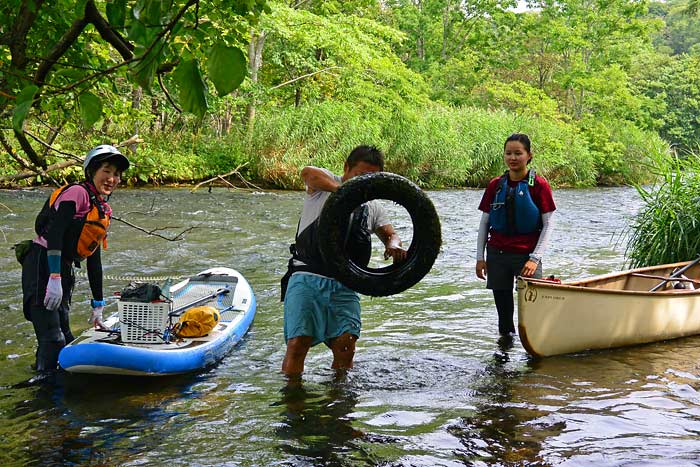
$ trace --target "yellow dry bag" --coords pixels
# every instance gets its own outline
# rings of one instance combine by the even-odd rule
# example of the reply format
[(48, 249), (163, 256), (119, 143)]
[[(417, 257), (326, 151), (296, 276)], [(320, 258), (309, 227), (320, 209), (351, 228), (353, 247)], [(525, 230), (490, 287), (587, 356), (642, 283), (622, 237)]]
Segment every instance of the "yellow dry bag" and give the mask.
[(175, 334), (179, 337), (201, 337), (207, 335), (218, 323), (220, 319), (220, 314), (217, 309), (209, 306), (201, 306), (188, 309), (180, 318), (174, 329)]

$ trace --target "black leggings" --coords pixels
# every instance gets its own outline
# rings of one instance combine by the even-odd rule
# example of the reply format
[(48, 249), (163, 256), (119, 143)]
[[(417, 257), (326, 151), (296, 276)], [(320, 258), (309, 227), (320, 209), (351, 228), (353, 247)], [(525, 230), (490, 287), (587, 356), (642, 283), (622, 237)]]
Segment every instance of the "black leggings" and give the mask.
[(514, 302), (512, 290), (509, 289), (505, 290), (492, 290), (498, 314), (498, 326), (500, 335), (505, 335), (509, 333), (515, 333), (514, 323), (513, 319), (514, 313)]
[(74, 284), (74, 279), (72, 267), (69, 263), (64, 262), (61, 266), (63, 297), (61, 304), (58, 309), (52, 311), (45, 308), (43, 304), (49, 274), (46, 256), (46, 249), (37, 244), (33, 244), (23, 263), (22, 277), (23, 297), (23, 307), (25, 317), (32, 322), (37, 339), (36, 364), (36, 370), (40, 372), (55, 370), (58, 365), (58, 354), (63, 347), (74, 339), (69, 324), (70, 302)]

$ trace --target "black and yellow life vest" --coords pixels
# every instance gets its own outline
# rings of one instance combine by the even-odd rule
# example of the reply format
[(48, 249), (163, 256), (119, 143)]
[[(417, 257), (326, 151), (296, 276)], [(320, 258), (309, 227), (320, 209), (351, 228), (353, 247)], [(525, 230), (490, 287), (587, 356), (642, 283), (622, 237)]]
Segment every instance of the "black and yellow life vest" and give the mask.
[[(293, 256), (289, 259), (287, 271), (281, 280), (281, 298), (283, 302), (289, 279), (294, 272), (309, 272), (328, 277), (334, 276), (321, 255), (319, 241), (319, 235), (324, 234), (319, 231), (319, 220), (318, 218), (302, 231), (297, 233), (294, 244), (290, 244), (290, 252)], [(349, 260), (362, 267), (366, 267), (370, 261), (372, 250), (372, 240), (368, 222), (369, 209), (367, 204), (362, 204), (354, 211), (344, 236), (344, 248)], [(295, 260), (301, 261), (305, 265), (296, 265)]]
[[(89, 187), (82, 183), (78, 185), (87, 191), (90, 201), (91, 207), (86, 216), (71, 220), (64, 239), (62, 254), (72, 254), (72, 259), (82, 260), (90, 256), (102, 245), (105, 250), (107, 246), (107, 232), (110, 222), (110, 217), (105, 212), (101, 202)], [(35, 230), (38, 235), (43, 236), (47, 233), (57, 213), (53, 208), (57, 199), (67, 188), (77, 184), (69, 184), (55, 190), (43, 206), (35, 222)]]

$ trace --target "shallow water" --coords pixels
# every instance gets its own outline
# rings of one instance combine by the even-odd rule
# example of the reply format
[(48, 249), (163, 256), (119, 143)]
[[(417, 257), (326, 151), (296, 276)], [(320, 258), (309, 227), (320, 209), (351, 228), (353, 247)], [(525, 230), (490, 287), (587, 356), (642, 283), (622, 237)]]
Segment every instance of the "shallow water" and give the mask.
[[(173, 235), (190, 226), (197, 227), (176, 243), (148, 236), (116, 221), (105, 257), (106, 290), (111, 293), (127, 285), (119, 276), (191, 275), (212, 265), (234, 266), (248, 278), (258, 298), (258, 312), (249, 335), (220, 364), (198, 374), (162, 379), (109, 378), (60, 375), (53, 384), (25, 385), (32, 374), (34, 335), (30, 324), (21, 318), (20, 269), (8, 248), (16, 241), (30, 237), (33, 220), (48, 191), (0, 191), (0, 245), (7, 247), (0, 261), (0, 312), (5, 324), (0, 331), (0, 465), (281, 466), (547, 466), (700, 465), (700, 338), (696, 337), (624, 349), (531, 360), (516, 339), (512, 346), (497, 343), (497, 321), (490, 294), (473, 273), (480, 190), (430, 192), (443, 222), (443, 249), (432, 272), (420, 284), (402, 294), (385, 298), (363, 298), (363, 328), (354, 369), (345, 375), (333, 375), (329, 350), (318, 346), (309, 353), (303, 387), (288, 387), (279, 370), (284, 351), (278, 281), (286, 266), (288, 244), (295, 233), (302, 193), (240, 193), (223, 190), (119, 190), (111, 201), (117, 215), (148, 229), (168, 227), (163, 233)], [(624, 268), (624, 229), (641, 204), (634, 188), (555, 191), (559, 219), (545, 262), (545, 272), (569, 280)], [(80, 278), (74, 298), (72, 325), (78, 331), (88, 325), (88, 282)], [(404, 237), (411, 237), (405, 214), (398, 210), (397, 227)]]

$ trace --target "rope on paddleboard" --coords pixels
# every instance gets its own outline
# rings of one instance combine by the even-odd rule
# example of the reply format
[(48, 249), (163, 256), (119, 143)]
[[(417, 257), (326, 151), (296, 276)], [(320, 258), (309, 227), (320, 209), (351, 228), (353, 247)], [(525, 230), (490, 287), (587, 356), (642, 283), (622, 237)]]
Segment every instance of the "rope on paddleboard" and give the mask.
[[(143, 276), (121, 275), (113, 275), (103, 274), (103, 278), (109, 280), (133, 282), (131, 281), (142, 282), (153, 282), (164, 281), (169, 279), (174, 280), (180, 280), (191, 276), (182, 275), (172, 276), (174, 275), (152, 276)], [(87, 278), (87, 272), (78, 269), (75, 273), (77, 277), (83, 278)]]

